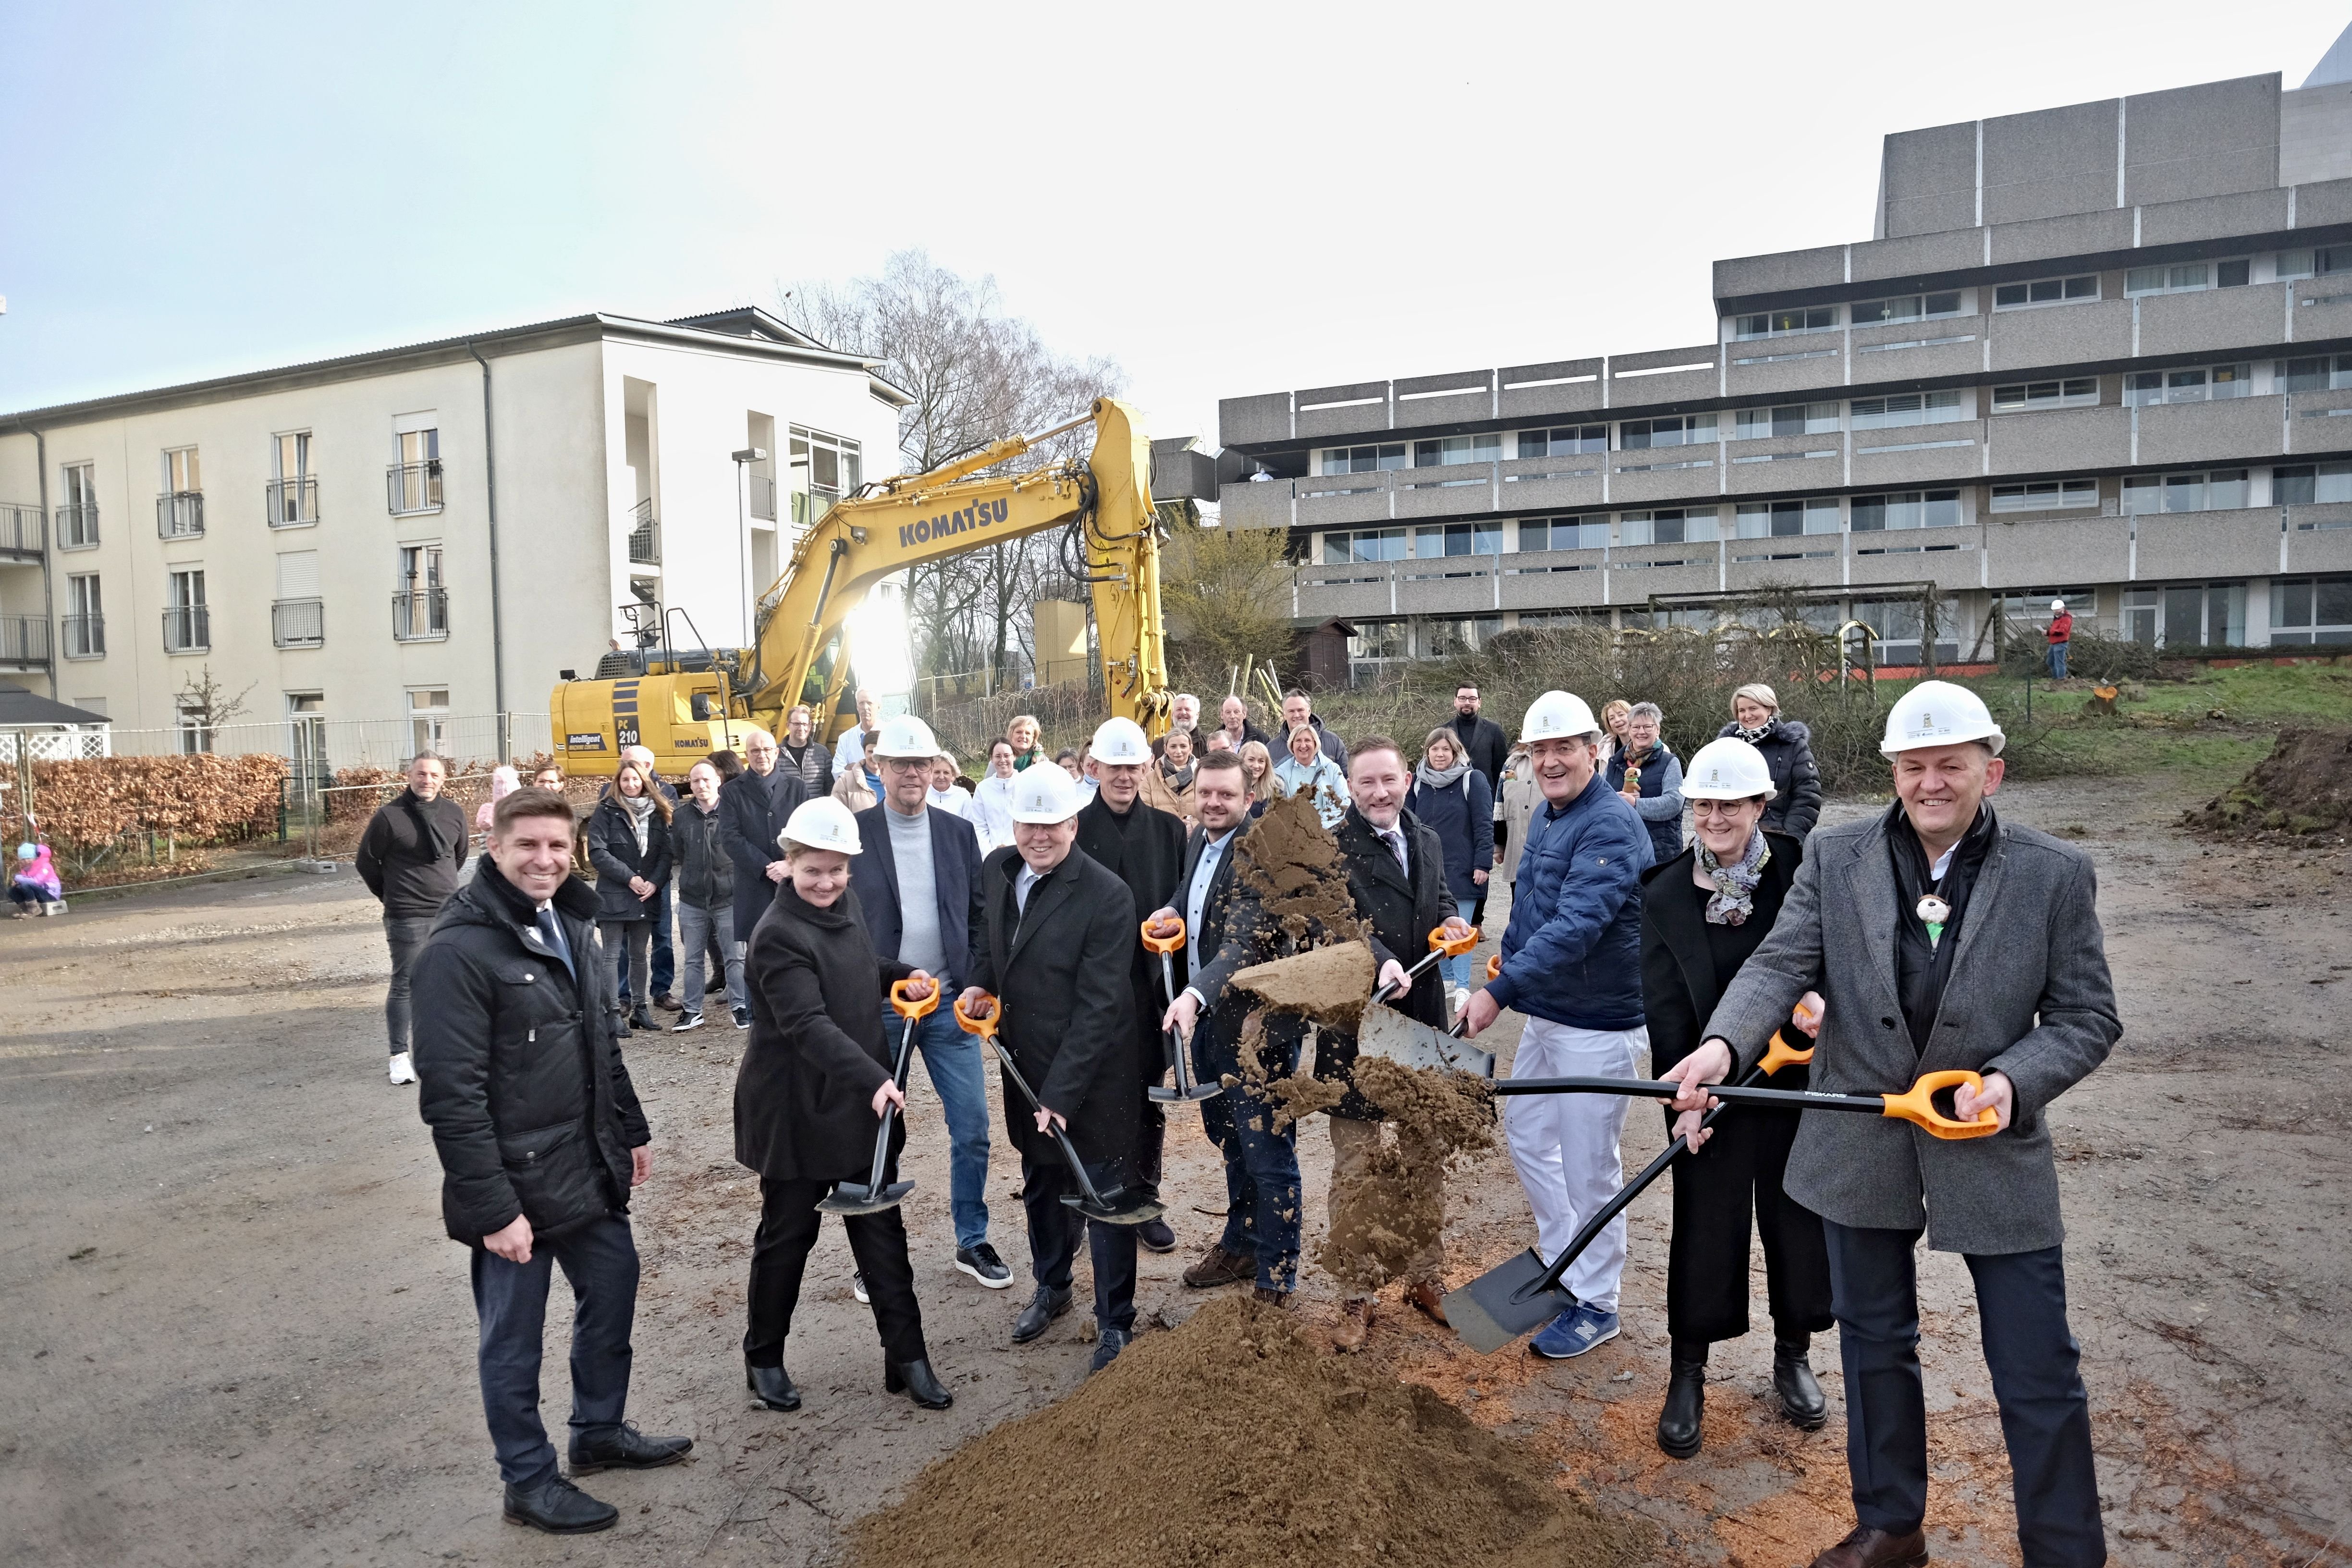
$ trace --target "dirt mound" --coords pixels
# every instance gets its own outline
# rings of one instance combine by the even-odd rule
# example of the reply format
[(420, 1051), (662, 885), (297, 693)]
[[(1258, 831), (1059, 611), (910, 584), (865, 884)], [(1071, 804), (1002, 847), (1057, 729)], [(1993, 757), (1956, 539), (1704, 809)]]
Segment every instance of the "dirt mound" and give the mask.
[(1553, 1465), (1478, 1426), (1434, 1393), (1318, 1352), (1281, 1310), (1231, 1298), (1208, 1304), (1174, 1332), (1147, 1334), (1066, 1400), (999, 1427), (925, 1469), (900, 1503), (857, 1522), (849, 1559), (858, 1568), (1193, 1568), (1212, 1564), (1325, 1568), (1335, 1563), (1379, 1561), (1476, 1568), (1547, 1564), (1609, 1568), (1647, 1561), (1648, 1526), (1604, 1518), (1581, 1496), (1560, 1486)]
[(2273, 750), (2239, 784), (2182, 817), (2184, 826), (2212, 832), (2235, 833), (2274, 831), (2302, 835), (2340, 832), (2352, 824), (2352, 730), (2290, 728), (2280, 731)]

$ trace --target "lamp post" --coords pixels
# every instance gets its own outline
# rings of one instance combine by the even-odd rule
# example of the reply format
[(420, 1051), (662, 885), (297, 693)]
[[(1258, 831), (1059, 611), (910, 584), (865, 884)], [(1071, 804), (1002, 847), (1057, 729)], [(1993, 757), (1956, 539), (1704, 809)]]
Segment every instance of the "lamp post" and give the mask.
[(736, 498), (738, 501), (739, 580), (741, 586), (742, 617), (739, 647), (748, 648), (753, 641), (753, 607), (749, 587), (748, 553), (748, 523), (746, 513), (747, 465), (765, 460), (768, 452), (762, 448), (751, 447), (730, 453), (737, 468)]

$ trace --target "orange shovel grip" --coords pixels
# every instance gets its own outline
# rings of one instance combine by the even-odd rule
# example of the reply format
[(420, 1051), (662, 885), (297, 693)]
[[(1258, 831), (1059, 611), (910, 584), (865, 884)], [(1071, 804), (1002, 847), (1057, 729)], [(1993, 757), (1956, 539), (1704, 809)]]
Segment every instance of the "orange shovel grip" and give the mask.
[(967, 1012), (960, 999), (950, 1011), (956, 1023), (964, 1032), (985, 1038), (992, 1038), (997, 1031), (1002, 1013), (1001, 1005), (994, 996), (983, 993), (983, 1005), (988, 1010), (983, 1016), (976, 1016)]
[(1790, 1047), (1780, 1032), (1776, 1030), (1759, 1065), (1763, 1075), (1770, 1076), (1784, 1067), (1794, 1065), (1809, 1065), (1812, 1058), (1813, 1048), (1809, 1047), (1802, 1051)]
[(1990, 1106), (1983, 1109), (1973, 1121), (1962, 1121), (1946, 1116), (1933, 1105), (1931, 1097), (1943, 1089), (1965, 1085), (1974, 1092), (1982, 1089), (1982, 1078), (1976, 1072), (1953, 1068), (1920, 1076), (1910, 1089), (1900, 1094), (1883, 1094), (1885, 1116), (1910, 1121), (1938, 1138), (1949, 1140), (1975, 1139), (1992, 1135), (2000, 1130), (1999, 1111)]
[(1475, 946), (1480, 938), (1478, 928), (1472, 927), (1465, 936), (1458, 938), (1445, 937), (1444, 926), (1432, 929), (1428, 935), (1428, 946), (1433, 951), (1442, 952), (1450, 957), (1465, 953)]
[(1140, 933), (1142, 945), (1147, 952), (1160, 954), (1171, 953), (1184, 947), (1186, 933), (1184, 923), (1181, 920), (1172, 922), (1173, 931), (1163, 934), (1155, 931), (1155, 921), (1148, 921), (1141, 923)]
[(889, 996), (892, 1008), (899, 1016), (911, 1020), (921, 1018), (935, 1011), (940, 997), (940, 984), (936, 979), (929, 981), (929, 992), (922, 998), (912, 998), (906, 994), (907, 988), (917, 983), (910, 979), (893, 982), (889, 989)]
[(1499, 977), (1502, 964), (1501, 955), (1497, 952), (1490, 955), (1486, 966), (1486, 978), (1490, 982)]

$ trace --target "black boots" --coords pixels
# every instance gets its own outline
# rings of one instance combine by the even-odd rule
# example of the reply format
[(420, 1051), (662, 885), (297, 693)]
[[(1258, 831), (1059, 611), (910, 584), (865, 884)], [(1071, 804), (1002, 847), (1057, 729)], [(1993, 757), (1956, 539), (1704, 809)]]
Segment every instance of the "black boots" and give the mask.
[(608, 1529), (617, 1521), (617, 1510), (582, 1491), (559, 1474), (532, 1488), (505, 1487), (503, 1514), (507, 1521), (551, 1533), (586, 1533)]
[(1031, 1302), (1017, 1315), (1012, 1336), (1013, 1343), (1027, 1343), (1045, 1333), (1052, 1321), (1070, 1310), (1073, 1298), (1072, 1290), (1066, 1287), (1058, 1289), (1042, 1285), (1037, 1288)]
[(895, 1394), (904, 1393), (919, 1406), (934, 1410), (946, 1409), (952, 1405), (952, 1395), (939, 1381), (927, 1359), (919, 1358), (904, 1363), (886, 1361), (885, 1392)]
[(1801, 1430), (1811, 1431), (1820, 1429), (1826, 1422), (1826, 1398), (1808, 1362), (1810, 1335), (1793, 1339), (1776, 1335), (1772, 1378), (1773, 1385), (1784, 1415)]
[(573, 1438), (570, 1446), (570, 1460), (572, 1476), (576, 1477), (613, 1468), (642, 1469), (663, 1467), (682, 1460), (693, 1447), (693, 1439), (684, 1436), (648, 1437), (625, 1423), (607, 1436), (594, 1439)]
[(746, 1364), (747, 1388), (753, 1393), (758, 1403), (770, 1409), (787, 1412), (797, 1410), (801, 1405), (801, 1395), (783, 1367), (758, 1367)]
[(1707, 1349), (1706, 1342), (1675, 1341), (1670, 1346), (1670, 1381), (1664, 1405), (1657, 1424), (1656, 1439), (1662, 1451), (1677, 1459), (1692, 1458), (1700, 1450)]

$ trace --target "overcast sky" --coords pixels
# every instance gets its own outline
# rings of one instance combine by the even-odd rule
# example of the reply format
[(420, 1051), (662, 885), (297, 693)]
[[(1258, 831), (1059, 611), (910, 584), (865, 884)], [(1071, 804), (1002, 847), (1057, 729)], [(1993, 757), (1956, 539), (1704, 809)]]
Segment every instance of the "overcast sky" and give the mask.
[(1157, 433), (1213, 437), (1219, 396), (1706, 342), (1712, 259), (1866, 238), (1884, 132), (2276, 70), (2296, 87), (2352, 15), (2322, 0), (1899, 6), (1878, 5), (1140, 5), (458, 4), (125, 5), (80, 1), (6, 7), (0, 43), (0, 408), (22, 408), (597, 310), (658, 319), (747, 301), (774, 308), (778, 279), (857, 275), (911, 245), (966, 274), (993, 274), (1006, 302), (1065, 353), (1117, 359)]

